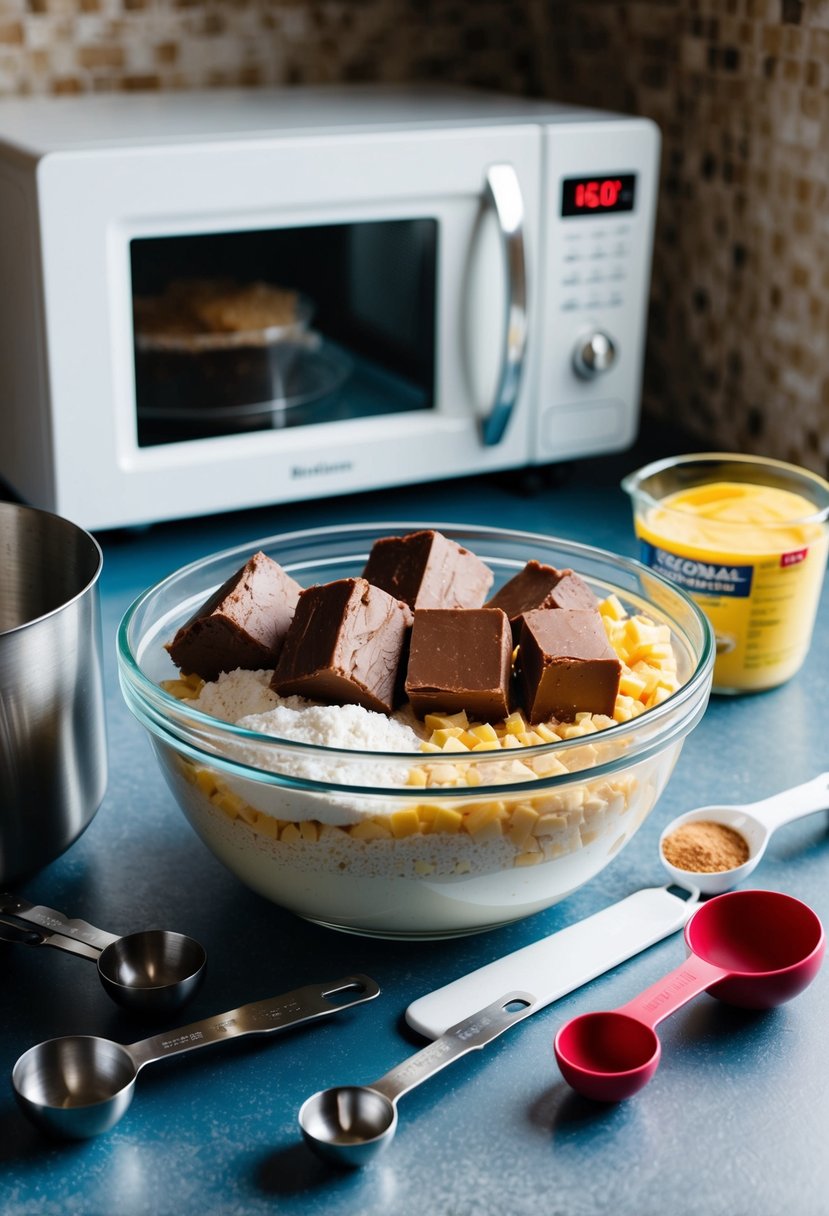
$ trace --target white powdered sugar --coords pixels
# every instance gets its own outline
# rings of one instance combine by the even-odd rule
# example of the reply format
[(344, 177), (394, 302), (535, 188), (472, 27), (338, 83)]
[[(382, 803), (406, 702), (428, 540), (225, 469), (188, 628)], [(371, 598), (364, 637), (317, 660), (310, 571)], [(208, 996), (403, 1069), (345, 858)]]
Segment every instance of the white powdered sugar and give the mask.
[(233, 671), (221, 673), (216, 681), (205, 683), (198, 696), (192, 703), (194, 708), (223, 721), (234, 724), (247, 715), (263, 715), (280, 703), (280, 698), (268, 687), (273, 670), (259, 670), (253, 671), (238, 669)]
[(257, 732), (320, 746), (368, 752), (419, 752), (420, 738), (411, 727), (398, 720), (353, 704), (338, 706), (313, 703), (298, 697), (279, 698), (279, 704), (264, 713), (246, 715), (238, 721), (238, 725)]
[[(226, 754), (248, 766), (330, 785), (332, 789), (326, 792), (326, 805), (316, 807), (316, 817), (331, 823), (353, 822), (368, 812), (353, 796), (336, 797), (336, 786), (348, 785), (375, 788), (405, 785), (409, 765), (397, 765), (357, 758), (356, 753), (419, 753), (421, 736), (411, 723), (416, 721), (405, 711), (392, 718), (356, 705), (324, 705), (295, 696), (280, 697), (269, 688), (271, 672), (238, 670), (223, 674), (214, 682), (205, 684), (192, 704), (198, 710), (244, 729), (274, 738), (274, 745), (228, 739)], [(270, 786), (258, 791), (257, 806), (289, 818), (302, 818), (282, 805), (285, 796)], [(277, 746), (279, 740), (356, 752), (354, 762)]]

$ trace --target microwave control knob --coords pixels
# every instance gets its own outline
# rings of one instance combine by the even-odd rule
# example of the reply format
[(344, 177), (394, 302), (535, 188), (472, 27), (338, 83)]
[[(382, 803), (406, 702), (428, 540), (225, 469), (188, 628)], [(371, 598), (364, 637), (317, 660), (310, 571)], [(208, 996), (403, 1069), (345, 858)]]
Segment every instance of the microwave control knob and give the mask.
[(614, 342), (605, 331), (595, 330), (582, 336), (577, 343), (573, 355), (573, 362), (576, 373), (583, 378), (591, 379), (610, 369), (615, 361), (617, 352)]

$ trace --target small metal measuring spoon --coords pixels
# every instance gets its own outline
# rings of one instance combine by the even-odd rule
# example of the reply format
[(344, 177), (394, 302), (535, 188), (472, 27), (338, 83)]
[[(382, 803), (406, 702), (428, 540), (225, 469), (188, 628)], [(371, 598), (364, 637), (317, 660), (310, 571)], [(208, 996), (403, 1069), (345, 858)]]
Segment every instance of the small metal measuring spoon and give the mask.
[[(132, 1101), (136, 1077), (146, 1065), (168, 1057), (227, 1040), (257, 1034), (265, 1034), (306, 1023), (371, 1000), (381, 992), (378, 985), (369, 977), (358, 974), (325, 984), (307, 985), (274, 998), (260, 1001), (127, 1045), (96, 1036), (69, 1036), (48, 1040), (29, 1049), (17, 1060), (12, 1073), (12, 1084), (21, 1108), (34, 1123), (53, 1134), (72, 1139), (85, 1139), (107, 1131), (121, 1119)], [(352, 999), (335, 999), (346, 993), (353, 993)]]
[(770, 1009), (791, 999), (809, 986), (820, 968), (825, 950), (825, 937), (820, 918), (806, 904), (786, 894), (765, 890), (746, 890), (719, 895), (699, 907), (684, 928), (688, 955), (685, 962), (627, 1003), (614, 1010), (583, 1014), (565, 1023), (555, 1036), (554, 1052), (563, 1077), (579, 1094), (599, 1101), (616, 1102), (633, 1095), (651, 1080), (660, 1060), (661, 1048), (655, 1028), (662, 1020), (704, 991), (728, 1003), (747, 1008)]
[(10, 921), (3, 922), (8, 926), (28, 930), (27, 935), (12, 939), (22, 944), (51, 946), (96, 962), (101, 983), (109, 996), (123, 1007), (135, 1012), (167, 1013), (182, 1006), (195, 994), (203, 976), (207, 957), (204, 948), (191, 937), (165, 930), (145, 930), (120, 937), (101, 930), (82, 920), (67, 917), (62, 913), (41, 905), (34, 905), (20, 897), (3, 892), (0, 896), (0, 921), (5, 914), (25, 923), (16, 926)]
[[(661, 861), (674, 882), (686, 887), (690, 885), (704, 895), (716, 895), (726, 892), (749, 876), (762, 859), (772, 834), (779, 828), (802, 817), (821, 811), (829, 810), (829, 772), (825, 772), (808, 782), (752, 804), (711, 806), (690, 811), (674, 819), (662, 832), (659, 844)], [(701, 872), (682, 870), (665, 859), (664, 846), (665, 839), (683, 825), (700, 821), (714, 822), (732, 828), (745, 839), (749, 849), (749, 857), (742, 865), (723, 871)]]
[(314, 1094), (303, 1103), (297, 1117), (305, 1141), (318, 1156), (336, 1165), (354, 1168), (365, 1165), (392, 1141), (397, 1125), (397, 1103), (400, 1097), (469, 1051), (482, 1048), (512, 1026), (537, 1010), (541, 1005), (536, 997), (526, 992), (516, 991), (504, 996), (451, 1028), (444, 1034), (370, 1085), (333, 1087)]

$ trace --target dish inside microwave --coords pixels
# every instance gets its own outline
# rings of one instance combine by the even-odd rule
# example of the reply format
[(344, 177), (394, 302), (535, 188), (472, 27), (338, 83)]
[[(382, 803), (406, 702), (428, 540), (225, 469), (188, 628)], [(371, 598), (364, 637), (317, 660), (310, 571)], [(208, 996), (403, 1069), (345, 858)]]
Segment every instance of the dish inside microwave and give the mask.
[(144, 447), (200, 438), (431, 409), (435, 403), (437, 221), (428, 217), (265, 230), (132, 239), (130, 249), (134, 318), (134, 361), (138, 444)]

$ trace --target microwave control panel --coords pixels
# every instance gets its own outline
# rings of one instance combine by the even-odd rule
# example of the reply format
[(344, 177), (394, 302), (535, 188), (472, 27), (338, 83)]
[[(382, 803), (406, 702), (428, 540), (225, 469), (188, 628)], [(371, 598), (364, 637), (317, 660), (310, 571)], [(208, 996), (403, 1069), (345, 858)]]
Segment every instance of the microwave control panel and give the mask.
[(618, 217), (610, 217), (604, 222), (597, 221), (566, 232), (560, 252), (559, 284), (561, 289), (559, 307), (562, 312), (577, 313), (581, 311), (614, 309), (624, 306), (624, 283), (629, 274), (631, 226), (630, 222), (619, 222)]
[(545, 131), (544, 198), (545, 225), (539, 288), (542, 342), (540, 347), (534, 460), (539, 463), (617, 449), (633, 441), (638, 424), (658, 173), (659, 133), (648, 120), (618, 118), (586, 127), (577, 121), (549, 125)]

